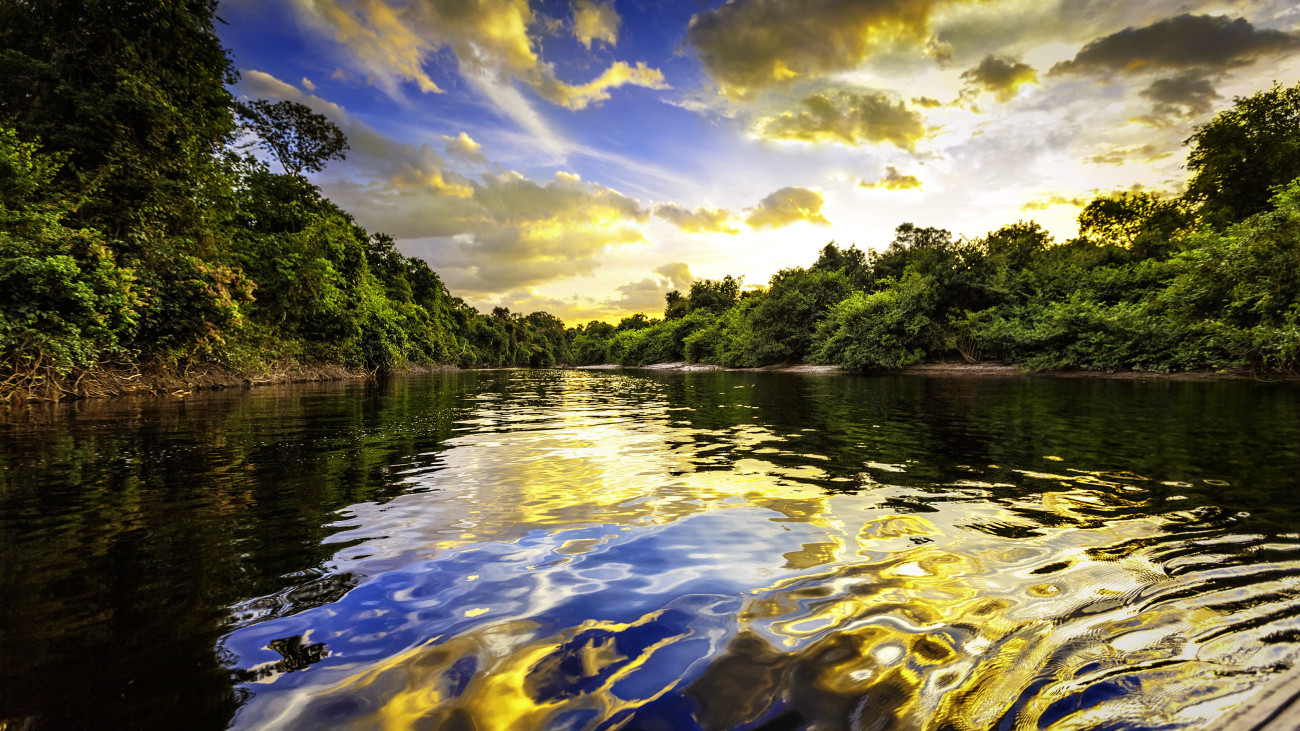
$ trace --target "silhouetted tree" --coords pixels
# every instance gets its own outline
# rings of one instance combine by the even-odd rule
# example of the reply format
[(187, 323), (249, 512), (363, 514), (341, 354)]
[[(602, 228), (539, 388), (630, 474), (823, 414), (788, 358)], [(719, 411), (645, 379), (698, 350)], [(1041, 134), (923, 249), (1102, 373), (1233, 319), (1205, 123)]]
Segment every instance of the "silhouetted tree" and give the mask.
[(1254, 214), (1268, 209), (1272, 189), (1300, 177), (1300, 85), (1286, 89), (1275, 84), (1273, 88), (1250, 96), (1236, 98), (1232, 107), (1218, 114), (1208, 123), (1199, 127), (1184, 143), (1192, 145), (1186, 166), (1193, 174), (1188, 187), (1187, 198), (1200, 203), (1211, 221), (1219, 224), (1240, 221)]
[(258, 136), (264, 149), (272, 153), (288, 174), (296, 176), (305, 171), (320, 172), (330, 159), (346, 159), (346, 150), (350, 149), (345, 136), (326, 116), (313, 112), (307, 105), (287, 100), (274, 103), (264, 100), (256, 100), (246, 104), (240, 104), (235, 107), (242, 126)]

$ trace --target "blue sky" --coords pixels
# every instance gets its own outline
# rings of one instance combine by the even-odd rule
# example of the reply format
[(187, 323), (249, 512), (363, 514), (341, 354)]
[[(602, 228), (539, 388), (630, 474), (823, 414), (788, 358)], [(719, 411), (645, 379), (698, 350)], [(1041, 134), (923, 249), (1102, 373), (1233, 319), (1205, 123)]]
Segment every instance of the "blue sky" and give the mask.
[(1019, 220), (1036, 220), (1062, 240), (1075, 235), (1078, 209), (1095, 195), (1134, 188), (1177, 194), (1185, 179), (1183, 139), (1236, 96), (1300, 80), (1300, 9), (1288, 0), (752, 0), (671, 2), (651, 0), (222, 0), (219, 31), (241, 74), (240, 97), (297, 100), (328, 116), (348, 134), (352, 150), (313, 180), (368, 230), (393, 234), (404, 252), (427, 260), (458, 296), (483, 309), (501, 304), (521, 313), (546, 309), (571, 323), (661, 311), (666, 290), (687, 288), (694, 278), (738, 275), (759, 286), (780, 268), (808, 265), (825, 242), (883, 248), (900, 222), (939, 227), (973, 238)]

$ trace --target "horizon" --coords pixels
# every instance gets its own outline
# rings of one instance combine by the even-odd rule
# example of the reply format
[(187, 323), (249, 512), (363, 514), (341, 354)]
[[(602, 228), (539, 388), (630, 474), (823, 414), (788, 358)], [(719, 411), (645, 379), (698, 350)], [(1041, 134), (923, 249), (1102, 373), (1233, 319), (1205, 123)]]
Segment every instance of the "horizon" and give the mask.
[(730, 274), (760, 286), (782, 268), (810, 265), (826, 242), (882, 250), (903, 222), (974, 238), (1016, 221), (1036, 221), (1061, 241), (1077, 235), (1077, 212), (1093, 197), (1129, 189), (1177, 195), (1185, 179), (1183, 139), (1239, 96), (1300, 81), (1300, 10), (1285, 2), (1025, 3), (898, 0), (874, 2), (705, 2), (485, 0), (470, 14), (443, 0), (295, 0), (277, 4), (222, 0), (217, 31), (242, 77), (233, 90), (239, 98), (299, 101), (328, 116), (350, 139), (349, 157), (310, 178), (369, 231), (391, 234), (403, 253), (426, 260), (453, 293), (482, 310), (549, 311), (570, 325), (662, 311), (666, 292)]

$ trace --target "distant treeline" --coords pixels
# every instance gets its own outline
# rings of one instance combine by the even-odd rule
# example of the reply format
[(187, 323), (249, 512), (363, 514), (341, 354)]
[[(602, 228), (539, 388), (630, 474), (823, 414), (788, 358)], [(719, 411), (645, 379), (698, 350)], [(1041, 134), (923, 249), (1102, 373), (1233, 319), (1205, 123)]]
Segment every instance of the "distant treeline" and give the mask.
[(1008, 225), (981, 238), (955, 240), (948, 231), (902, 224), (887, 249), (867, 253), (829, 243), (810, 267), (781, 270), (763, 289), (744, 290), (736, 278), (694, 282), (689, 293), (669, 292), (662, 319), (626, 318), (615, 327), (597, 321), (569, 332), (568, 351), (557, 351), (557, 359), (582, 364), (609, 362), (632, 365), (679, 360), (735, 367), (807, 362), (840, 365), (852, 369), (889, 369), (940, 359), (997, 360), (1030, 368), (1165, 371), (1240, 367), (1293, 373), (1300, 369), (1300, 90), (1275, 86), (1236, 102), (1188, 138), (1190, 179), (1186, 193), (1177, 198), (1137, 191), (1099, 197), (1082, 208), (1079, 238), (1057, 243), (1033, 221)]
[[(302, 176), (346, 155), (347, 143), (328, 120), (293, 102), (237, 104), (227, 89), (238, 78), (213, 29), (213, 0), (155, 3), (48, 0), (40, 3), (0, 2), (0, 398), (86, 392), (101, 373), (189, 372), (202, 367), (247, 374), (291, 364), (338, 364), (375, 370), (421, 365), (541, 366), (686, 360), (732, 366), (821, 361), (858, 369), (891, 368), (938, 358), (999, 359), (1029, 367), (1168, 370), (1232, 366), (1295, 370), (1300, 364), (1300, 175), (1300, 88), (1274, 88), (1238, 101), (1190, 137), (1190, 189), (1179, 199), (1132, 193), (1096, 199), (1083, 210), (1080, 238), (1056, 244), (1035, 223), (1017, 223), (976, 240), (956, 240), (946, 231), (903, 224), (889, 247), (878, 254), (828, 244), (811, 267), (782, 270), (765, 289), (746, 290), (736, 278), (694, 282), (689, 293), (669, 292), (662, 320), (641, 316), (571, 328), (549, 313), (479, 312), (454, 296), (422, 261), (399, 254), (390, 236), (368, 233)], [(277, 173), (234, 143), (251, 131), (287, 172)]]

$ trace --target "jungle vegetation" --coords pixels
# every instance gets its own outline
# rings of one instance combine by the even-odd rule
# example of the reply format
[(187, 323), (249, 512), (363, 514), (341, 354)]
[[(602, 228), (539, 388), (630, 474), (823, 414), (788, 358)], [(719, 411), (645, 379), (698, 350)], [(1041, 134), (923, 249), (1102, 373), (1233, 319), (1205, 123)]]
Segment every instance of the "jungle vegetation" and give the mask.
[[(1190, 180), (1181, 198), (1132, 191), (1094, 199), (1080, 213), (1080, 237), (1058, 243), (1034, 222), (1013, 223), (978, 239), (956, 239), (947, 231), (903, 223), (886, 249), (869, 252), (828, 243), (812, 265), (781, 270), (764, 288), (745, 288), (737, 278), (695, 281), (688, 292), (669, 292), (663, 314), (569, 327), (549, 313), (479, 312), (451, 294), (426, 263), (399, 253), (391, 236), (366, 231), (303, 176), (347, 153), (347, 141), (328, 119), (295, 102), (237, 102), (227, 88), (237, 77), (213, 29), (215, 0), (150, 3), (4, 0), (0, 10), (0, 397), (75, 394), (100, 373), (185, 372), (205, 367), (247, 374), (286, 364), (337, 364), (376, 371), (418, 365), (505, 366), (686, 361), (734, 366), (811, 362), (880, 370), (940, 359), (995, 359), (1035, 369), (1173, 370), (1238, 367), (1295, 372), (1300, 356), (1300, 88), (1275, 87), (1240, 99), (1188, 138)], [(252, 133), (285, 172), (279, 172), (235, 144), (242, 134)]]

